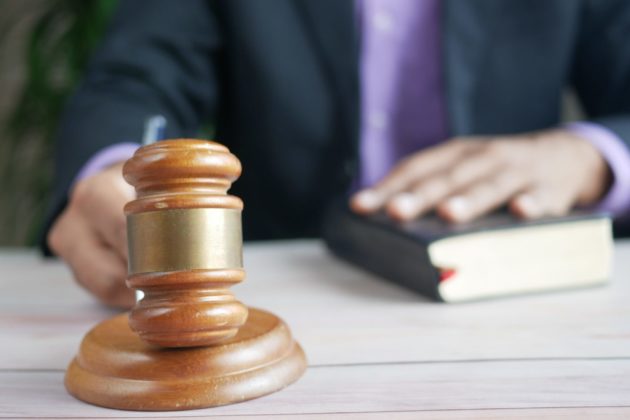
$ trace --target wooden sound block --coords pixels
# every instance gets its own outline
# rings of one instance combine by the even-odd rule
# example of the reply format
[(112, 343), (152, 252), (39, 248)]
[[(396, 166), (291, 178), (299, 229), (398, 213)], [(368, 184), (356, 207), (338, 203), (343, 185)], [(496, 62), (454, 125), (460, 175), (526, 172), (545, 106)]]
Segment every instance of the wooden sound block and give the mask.
[(306, 359), (300, 346), (294, 341), (286, 324), (276, 316), (266, 311), (250, 308), (246, 323), (239, 329), (237, 335), (220, 344), (208, 347), (178, 348), (166, 348), (149, 345), (129, 328), (127, 313), (102, 322), (90, 331), (83, 340), (78, 355), (70, 364), (65, 379), (66, 387), (71, 394), (84, 401), (104, 407), (131, 410), (182, 410), (218, 406), (248, 400), (280, 390), (298, 379), (306, 369)]

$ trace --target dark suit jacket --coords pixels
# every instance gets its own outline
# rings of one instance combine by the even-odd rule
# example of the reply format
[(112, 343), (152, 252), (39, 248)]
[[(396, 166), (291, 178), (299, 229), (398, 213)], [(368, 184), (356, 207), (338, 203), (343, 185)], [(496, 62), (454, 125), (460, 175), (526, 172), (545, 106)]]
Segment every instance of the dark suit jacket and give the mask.
[[(231, 191), (245, 199), (244, 236), (251, 239), (317, 235), (323, 208), (330, 197), (346, 190), (357, 169), (359, 87), (358, 82), (358, 44), (353, 0), (186, 0), (122, 0), (105, 38), (74, 97), (70, 100), (60, 126), (57, 160), (56, 211), (61, 209), (73, 177), (89, 157), (109, 144), (140, 139), (145, 117), (162, 113), (168, 120), (167, 137), (197, 136), (201, 123), (212, 120), (216, 130), (214, 139), (226, 144), (243, 161), (244, 173)], [(446, 97), (450, 135), (517, 133), (558, 125), (562, 90), (573, 85), (590, 119), (613, 129), (621, 137), (630, 141), (630, 3), (625, 0), (444, 0), (442, 24)]]

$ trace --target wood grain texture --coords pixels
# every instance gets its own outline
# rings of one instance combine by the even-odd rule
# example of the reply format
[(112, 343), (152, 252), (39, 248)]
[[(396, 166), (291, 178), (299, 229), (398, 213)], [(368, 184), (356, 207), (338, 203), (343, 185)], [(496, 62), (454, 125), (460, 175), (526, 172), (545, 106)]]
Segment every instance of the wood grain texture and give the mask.
[(181, 417), (227, 416), (232, 418), (289, 418), (300, 412), (310, 418), (497, 418), (621, 418), (629, 417), (630, 297), (630, 241), (617, 242), (613, 278), (608, 287), (460, 305), (437, 305), (331, 258), (317, 240), (252, 244), (245, 246), (245, 263), (248, 268), (248, 280), (234, 288), (240, 299), (255, 306), (268, 307), (285, 319), (309, 356), (310, 368), (304, 378), (281, 393), (229, 407), (179, 413), (119, 412), (86, 405), (72, 399), (63, 388), (63, 372), (76, 350), (83, 335), (98, 321), (111, 317), (114, 312), (104, 309), (72, 282), (71, 273), (60, 263), (39, 260), (33, 250), (4, 250), (0, 257), (0, 417)]
[[(259, 307), (273, 306), (273, 311), (287, 321), (296, 337), (306, 350), (311, 364), (331, 364), (512, 358), (625, 356), (630, 354), (630, 261), (630, 242), (618, 242), (613, 279), (608, 287), (460, 305), (433, 304), (394, 285), (388, 284), (331, 258), (318, 242), (303, 241), (247, 245), (245, 249), (245, 263), (251, 269), (247, 281), (234, 288), (240, 299)], [(115, 313), (96, 304), (94, 299), (74, 284), (70, 271), (58, 262), (41, 261), (32, 251), (0, 255), (0, 337), (3, 343), (0, 368), (19, 368), (64, 369), (73, 356), (81, 337), (98, 321), (111, 317)], [(34, 355), (32, 345), (49, 349), (45, 354)]]
[(134, 417), (149, 418), (166, 416), (257, 415), (317, 414), (467, 410), (500, 410), (526, 408), (630, 407), (630, 359), (623, 360), (517, 361), (368, 365), (310, 367), (300, 381), (280, 392), (263, 398), (233, 405), (178, 413), (147, 413), (110, 410), (81, 403), (67, 395), (61, 386), (62, 372), (14, 372), (0, 373), (0, 405), (3, 415), (28, 416), (99, 417)]

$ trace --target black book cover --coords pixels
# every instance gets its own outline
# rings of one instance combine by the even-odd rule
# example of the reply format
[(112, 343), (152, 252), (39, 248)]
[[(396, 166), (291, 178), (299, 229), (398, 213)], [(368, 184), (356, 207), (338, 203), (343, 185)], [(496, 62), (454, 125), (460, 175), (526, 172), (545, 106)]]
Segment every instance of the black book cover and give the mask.
[(323, 226), (323, 239), (332, 253), (385, 279), (399, 284), (437, 301), (442, 301), (438, 291), (438, 286), (442, 272), (432, 264), (428, 251), (430, 243), (444, 238), (484, 231), (518, 229), (547, 224), (565, 223), (588, 219), (604, 218), (608, 215), (583, 212), (576, 212), (560, 217), (548, 217), (532, 221), (519, 220), (505, 210), (465, 224), (449, 224), (435, 215), (428, 215), (415, 221), (404, 223), (395, 221), (381, 213), (366, 217), (351, 212), (347, 205), (347, 200), (343, 199), (334, 202), (328, 209)]

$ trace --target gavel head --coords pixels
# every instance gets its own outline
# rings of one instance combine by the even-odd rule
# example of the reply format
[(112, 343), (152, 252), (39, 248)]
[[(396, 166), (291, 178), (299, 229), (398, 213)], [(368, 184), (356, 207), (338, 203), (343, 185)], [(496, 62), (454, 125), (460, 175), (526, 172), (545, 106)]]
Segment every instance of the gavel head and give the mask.
[(131, 311), (129, 318), (130, 327), (146, 342), (166, 347), (187, 347), (212, 345), (234, 336), (247, 319), (247, 308), (236, 300), (228, 287), (243, 280), (241, 214), (243, 203), (239, 198), (227, 194), (228, 189), (241, 173), (240, 161), (225, 147), (212, 141), (179, 139), (163, 141), (140, 148), (123, 167), (125, 180), (136, 188), (137, 198), (126, 205), (129, 252), (129, 274), (126, 285), (143, 292), (144, 296)]

